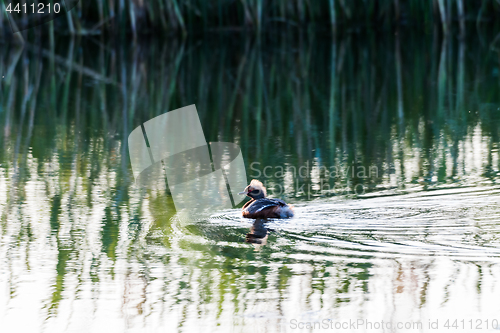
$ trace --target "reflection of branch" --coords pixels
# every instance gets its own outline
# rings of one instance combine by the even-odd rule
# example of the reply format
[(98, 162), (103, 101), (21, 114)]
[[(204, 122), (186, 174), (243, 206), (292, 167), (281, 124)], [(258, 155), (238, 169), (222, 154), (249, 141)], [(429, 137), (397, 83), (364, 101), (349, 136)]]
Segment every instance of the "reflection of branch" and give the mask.
[(10, 54), (8, 62), (8, 64), (6, 72), (5, 79), (9, 86), (15, 69), (22, 53), (23, 48), (24, 47), (20, 46), (14, 48), (9, 52)]
[[(21, 32), (19, 30), (15, 21), (16, 20), (11, 19), (7, 19), (9, 22), (11, 26), (12, 31), (18, 31), (14, 33), (13, 34), (13, 35), (16, 41), (20, 44), (24, 44), (24, 42), (25, 42)], [(1, 7), (5, 13), (7, 13), (5, 5), (2, 0)], [(0, 23), (2, 23), (1, 20), (0, 18)]]
[(460, 37), (461, 39), (465, 38), (465, 16), (464, 9), (463, 0), (458, 0), (457, 3), (457, 10), (459, 14), (460, 32)]
[(82, 65), (76, 63), (69, 59), (64, 58), (49, 51), (48, 50), (39, 48), (29, 44), (25, 44), (26, 48), (31, 51), (35, 53), (39, 53), (43, 56), (61, 65), (62, 65), (71, 70), (75, 70), (76, 71), (92, 78), (106, 83), (115, 85), (120, 86), (118, 82), (106, 77), (95, 71), (89, 68)]
[(442, 27), (444, 35), (447, 35), (448, 33), (448, 19), (446, 14), (446, 10), (444, 0), (437, 0), (439, 10), (441, 19)]
[(399, 33), (396, 39), (396, 56), (395, 54), (396, 62), (396, 71), (397, 93), (397, 107), (399, 122), (402, 128), (404, 114), (403, 105), (403, 98), (402, 75), (402, 62), (401, 57), (400, 46)]
[(499, 51), (500, 50), (496, 47), (495, 46), (496, 42), (498, 41), (500, 37), (500, 32), (494, 39), (492, 43), (491, 41), (490, 48), (490, 49), (495, 51)]

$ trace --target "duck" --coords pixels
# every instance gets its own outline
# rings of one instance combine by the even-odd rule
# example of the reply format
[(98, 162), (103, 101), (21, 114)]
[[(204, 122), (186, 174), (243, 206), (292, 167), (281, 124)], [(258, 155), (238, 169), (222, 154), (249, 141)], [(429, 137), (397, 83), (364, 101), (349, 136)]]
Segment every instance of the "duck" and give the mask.
[(294, 216), (293, 206), (289, 205), (284, 201), (280, 199), (267, 198), (267, 191), (263, 184), (259, 180), (253, 179), (240, 195), (244, 194), (251, 198), (242, 208), (242, 214), (244, 218), (258, 219), (277, 218), (290, 218)]

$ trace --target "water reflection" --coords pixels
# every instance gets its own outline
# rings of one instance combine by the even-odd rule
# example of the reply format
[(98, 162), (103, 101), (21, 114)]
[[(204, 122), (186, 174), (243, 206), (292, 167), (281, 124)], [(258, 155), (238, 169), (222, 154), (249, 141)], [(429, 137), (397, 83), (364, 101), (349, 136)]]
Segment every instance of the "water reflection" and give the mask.
[(269, 231), (265, 224), (269, 221), (266, 219), (255, 219), (249, 233), (246, 234), (246, 242), (251, 243), (258, 245), (262, 245), (262, 246), (266, 245)]
[[(0, 70), (5, 78), (0, 81), (0, 210), (0, 312), (5, 331), (95, 331), (194, 330), (203, 325), (207, 331), (248, 331), (248, 327), (265, 327), (269, 332), (290, 330), (290, 320), (312, 321), (330, 318), (384, 320), (495, 319), (499, 312), (499, 176), (499, 55), (469, 32), (467, 41), (443, 40), (437, 35), (416, 36), (404, 31), (398, 36), (351, 35), (334, 40), (313, 34), (285, 34), (237, 42), (225, 35), (201, 41), (152, 41), (136, 47), (117, 47), (96, 39), (60, 41), (51, 46), (34, 44), (22, 49), (8, 44), (0, 57)], [(188, 226), (178, 222), (168, 188), (148, 191), (134, 186), (126, 145), (128, 133), (147, 120), (166, 111), (196, 103), (207, 141), (236, 142), (242, 149), (250, 176), (262, 180), (271, 194), (284, 196), (296, 206), (297, 217), (287, 222), (242, 220), (239, 210), (215, 212), (212, 218)]]

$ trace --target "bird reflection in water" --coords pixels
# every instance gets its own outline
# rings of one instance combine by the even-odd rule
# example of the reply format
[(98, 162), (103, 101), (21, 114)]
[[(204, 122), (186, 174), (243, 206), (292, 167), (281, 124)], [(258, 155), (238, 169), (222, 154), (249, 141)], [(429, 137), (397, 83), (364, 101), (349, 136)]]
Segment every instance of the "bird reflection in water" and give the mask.
[(249, 233), (246, 235), (246, 242), (251, 243), (262, 246), (266, 245), (268, 236), (268, 232), (273, 230), (268, 229), (265, 225), (268, 221), (267, 219), (256, 219), (253, 224), (251, 228)]

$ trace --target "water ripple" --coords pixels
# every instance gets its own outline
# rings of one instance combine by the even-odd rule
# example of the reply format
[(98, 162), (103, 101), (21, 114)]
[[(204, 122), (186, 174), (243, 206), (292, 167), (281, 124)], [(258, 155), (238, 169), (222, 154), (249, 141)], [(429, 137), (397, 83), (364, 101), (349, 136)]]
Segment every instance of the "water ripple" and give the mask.
[[(269, 236), (275, 243), (268, 244), (275, 250), (299, 257), (306, 255), (305, 260), (324, 258), (324, 256), (371, 257), (395, 258), (403, 256), (444, 256), (459, 260), (474, 261), (500, 261), (500, 210), (497, 205), (500, 200), (500, 188), (481, 188), (455, 188), (388, 196), (376, 196), (352, 200), (342, 199), (322, 199), (296, 205), (296, 218), (289, 220), (270, 220), (265, 225), (271, 231)], [(209, 219), (210, 224), (226, 228), (235, 228), (250, 227), (252, 220), (241, 219), (238, 211), (233, 210)]]

